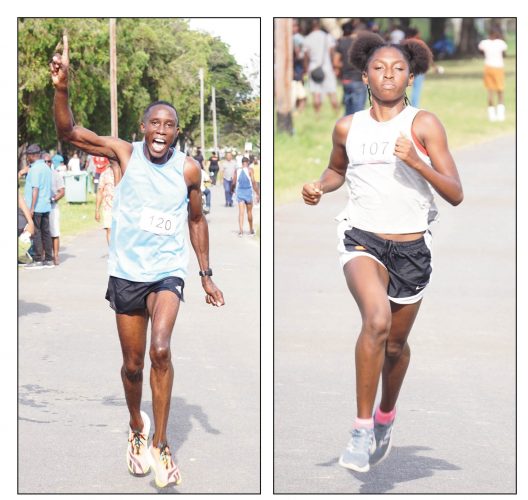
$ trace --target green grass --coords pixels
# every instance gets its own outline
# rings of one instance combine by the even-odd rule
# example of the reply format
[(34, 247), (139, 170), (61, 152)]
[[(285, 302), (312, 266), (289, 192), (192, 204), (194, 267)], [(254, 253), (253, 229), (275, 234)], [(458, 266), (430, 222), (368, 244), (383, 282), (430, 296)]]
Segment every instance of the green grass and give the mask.
[[(506, 71), (505, 103), (507, 112), (505, 122), (490, 123), (487, 119), (487, 92), (483, 86), (482, 79), (483, 59), (456, 61), (443, 61), (439, 64), (445, 68), (445, 73), (441, 75), (431, 73), (427, 75), (423, 86), (420, 107), (436, 114), (446, 129), (451, 150), (485, 141), (515, 131), (515, 57), (505, 59)], [(305, 182), (318, 178), (327, 164), (332, 145), (331, 140), (332, 130), (337, 117), (327, 101), (323, 107), (320, 116), (316, 117), (309, 99), (304, 113), (294, 116), (294, 136), (278, 132), (276, 126), (274, 137), (274, 178), (275, 202), (279, 204), (299, 199), (302, 186)]]
[(65, 237), (72, 236), (85, 231), (98, 227), (102, 227), (100, 222), (95, 221), (95, 195), (91, 193), (88, 193), (86, 203), (68, 203), (64, 197), (59, 201), (61, 221), (60, 219), (61, 233), (61, 237)]

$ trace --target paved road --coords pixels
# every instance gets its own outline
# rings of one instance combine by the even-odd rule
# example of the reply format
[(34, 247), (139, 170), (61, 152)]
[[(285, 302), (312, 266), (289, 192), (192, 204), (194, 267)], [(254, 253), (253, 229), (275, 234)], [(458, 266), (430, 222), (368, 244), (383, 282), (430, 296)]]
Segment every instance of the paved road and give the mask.
[(347, 202), (344, 189), (329, 195), (316, 208), (297, 203), (277, 207), (275, 217), (275, 325), (274, 492), (300, 493), (514, 493), (516, 481), (515, 410), (515, 138), (507, 136), (485, 144), (456, 151), (455, 156), (464, 185), (465, 201), (457, 208), (439, 200), (441, 220), (434, 229), (434, 271), (432, 280), (410, 339), (412, 359), (400, 399), (391, 455), (380, 465), (365, 474), (345, 470), (336, 463), (347, 441), (355, 410), (354, 344), (361, 325), (356, 305), (348, 291), (337, 260), (334, 217)]
[[(104, 298), (107, 282), (106, 269), (107, 249), (102, 230), (95, 230), (66, 241), (60, 266), (50, 269), (32, 270), (22, 269), (19, 273), (19, 477), (19, 493), (157, 493), (152, 474), (144, 478), (129, 476), (125, 461), (128, 415), (120, 378), (121, 355), (113, 313)], [(186, 302), (181, 307), (172, 341), (175, 374), (168, 435), (182, 472), (183, 483), (168, 491), (186, 493), (255, 493), (260, 491), (260, 400), (259, 307), (260, 299), (258, 239), (248, 236), (238, 239), (237, 208), (224, 208), (222, 187), (216, 186), (213, 192), (213, 208), (209, 220), (211, 247), (210, 258), (216, 282), (224, 292), (227, 305), (219, 309), (205, 305), (193, 252), (185, 292)], [(149, 376), (150, 363), (147, 358), (144, 381), (144, 409), (152, 416)]]

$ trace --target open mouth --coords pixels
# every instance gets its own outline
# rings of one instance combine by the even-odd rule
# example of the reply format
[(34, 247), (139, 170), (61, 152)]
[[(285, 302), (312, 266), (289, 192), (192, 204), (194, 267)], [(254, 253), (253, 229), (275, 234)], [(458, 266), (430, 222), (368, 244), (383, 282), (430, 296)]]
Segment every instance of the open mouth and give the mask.
[(152, 142), (152, 148), (154, 152), (159, 153), (160, 153), (165, 149), (166, 145), (166, 141), (162, 139), (155, 138)]

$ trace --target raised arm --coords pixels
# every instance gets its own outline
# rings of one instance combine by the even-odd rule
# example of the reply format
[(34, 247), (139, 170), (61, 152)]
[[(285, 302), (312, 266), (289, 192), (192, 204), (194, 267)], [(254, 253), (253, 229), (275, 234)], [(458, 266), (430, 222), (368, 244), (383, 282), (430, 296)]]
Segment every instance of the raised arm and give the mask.
[(64, 140), (72, 144), (77, 148), (90, 154), (118, 160), (122, 168), (126, 166), (132, 153), (132, 144), (117, 138), (98, 135), (91, 131), (75, 124), (69, 101), (68, 73), (69, 69), (69, 51), (68, 38), (66, 33), (63, 37), (63, 54), (57, 53), (53, 56), (50, 66), (52, 82), (55, 88), (53, 111), (56, 128), (59, 139)]
[[(208, 227), (206, 219), (202, 212), (201, 183), (201, 170), (199, 164), (191, 158), (187, 158), (184, 167), (184, 177), (188, 188), (189, 210), (188, 220), (190, 241), (196, 254), (200, 270), (205, 271), (209, 269), (209, 240)], [(206, 293), (206, 302), (215, 306), (219, 306), (224, 305), (224, 300), (222, 292), (216, 286), (210, 276), (201, 276), (202, 285)]]
[(323, 194), (334, 191), (343, 185), (348, 164), (348, 158), (346, 152), (346, 140), (351, 123), (353, 115), (349, 115), (338, 120), (334, 128), (332, 136), (333, 147), (331, 152), (328, 166), (323, 172), (319, 180), (307, 183), (303, 186), (302, 195), (306, 204), (313, 205), (318, 204)]

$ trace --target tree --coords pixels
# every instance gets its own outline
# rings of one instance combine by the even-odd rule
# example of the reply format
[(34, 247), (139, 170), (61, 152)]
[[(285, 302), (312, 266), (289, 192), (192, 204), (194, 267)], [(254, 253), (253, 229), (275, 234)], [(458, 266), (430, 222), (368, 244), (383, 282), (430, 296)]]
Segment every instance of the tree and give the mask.
[(460, 40), (457, 49), (457, 55), (465, 57), (470, 57), (475, 55), (479, 53), (478, 48), (478, 33), (475, 26), (475, 18), (463, 18), (462, 23), (460, 36)]
[[(215, 85), (219, 94), (219, 122), (242, 137), (246, 130), (251, 134), (259, 131), (252, 117), (253, 110), (249, 103), (258, 101), (251, 94), (251, 86), (225, 44), (205, 33), (190, 31), (187, 21), (179, 19), (159, 19), (119, 18), (117, 22), (117, 71), (119, 134), (123, 139), (132, 140), (141, 133), (139, 127), (143, 111), (150, 102), (161, 99), (172, 102), (178, 111), (183, 135), (193, 140), (199, 129), (199, 99), (198, 68), (204, 68), (206, 77), (206, 98), (210, 98), (211, 83)], [(109, 46), (108, 19), (19, 19), (19, 34), (18, 145), (37, 141), (44, 148), (55, 147), (56, 135), (52, 115), (53, 89), (50, 79), (48, 63), (66, 27), (70, 40), (70, 101), (76, 122), (102, 135), (110, 135)]]

